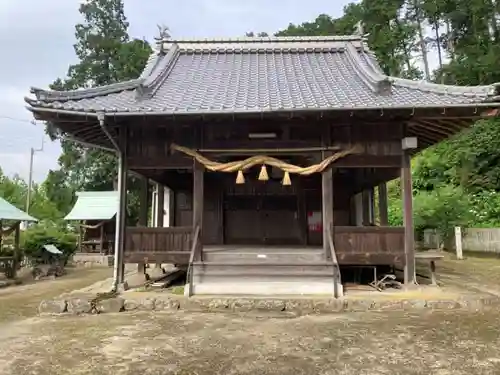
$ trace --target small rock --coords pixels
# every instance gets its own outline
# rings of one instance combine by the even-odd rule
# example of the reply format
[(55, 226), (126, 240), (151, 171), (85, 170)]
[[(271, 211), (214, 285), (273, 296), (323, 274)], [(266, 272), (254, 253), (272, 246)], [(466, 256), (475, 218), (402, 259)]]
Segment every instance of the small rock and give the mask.
[(40, 303), (38, 310), (39, 314), (61, 314), (66, 312), (67, 310), (67, 302), (64, 300), (45, 300)]
[(180, 308), (180, 304), (178, 300), (172, 299), (156, 299), (154, 306), (154, 310), (158, 311), (173, 310), (177, 310)]
[(73, 297), (67, 301), (67, 310), (69, 313), (76, 314), (80, 314), (91, 313), (92, 311), (92, 304), (91, 302), (92, 298), (86, 297)]
[(124, 306), (125, 300), (122, 298), (107, 298), (109, 299), (104, 299), (96, 303), (96, 308), (99, 313), (115, 313), (120, 312), (124, 310)]

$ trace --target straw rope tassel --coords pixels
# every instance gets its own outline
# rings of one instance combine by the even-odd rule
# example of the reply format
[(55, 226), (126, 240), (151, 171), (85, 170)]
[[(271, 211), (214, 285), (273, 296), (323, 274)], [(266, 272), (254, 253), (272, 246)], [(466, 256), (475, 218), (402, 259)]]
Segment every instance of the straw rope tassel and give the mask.
[(289, 172), (287, 171), (285, 171), (284, 176), (282, 181), (282, 185), (286, 186), (290, 186), (291, 185), (291, 181)]
[(262, 165), (258, 178), (259, 181), (265, 181), (269, 180), (269, 177), (267, 171), (265, 163), (264, 165)]
[(242, 171), (240, 169), (237, 174), (236, 183), (237, 184), (244, 184), (245, 182), (245, 178)]

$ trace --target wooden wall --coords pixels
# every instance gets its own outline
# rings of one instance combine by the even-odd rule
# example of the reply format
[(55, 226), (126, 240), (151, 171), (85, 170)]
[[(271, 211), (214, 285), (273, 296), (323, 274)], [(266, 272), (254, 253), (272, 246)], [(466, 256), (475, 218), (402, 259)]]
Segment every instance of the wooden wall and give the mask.
[[(246, 184), (239, 185), (235, 184), (235, 174), (215, 174), (219, 178), (214, 178), (215, 172), (204, 172), (212, 177), (205, 179), (204, 194), (203, 239), (204, 244), (209, 245), (229, 243), (236, 244), (264, 244), (303, 245), (307, 244), (320, 246), (322, 242), (322, 232), (314, 229), (309, 230), (307, 215), (315, 212), (321, 216), (321, 175), (315, 175), (308, 177), (293, 177), (291, 186), (283, 186), (279, 178), (263, 181), (257, 181), (258, 172), (246, 174)], [(351, 189), (354, 185), (349, 180), (352, 176), (348, 174), (335, 173), (334, 184), (334, 225), (349, 225), (352, 220), (350, 206)], [(192, 222), (192, 189), (175, 191), (175, 226), (190, 226)], [(305, 209), (300, 209), (302, 201)]]

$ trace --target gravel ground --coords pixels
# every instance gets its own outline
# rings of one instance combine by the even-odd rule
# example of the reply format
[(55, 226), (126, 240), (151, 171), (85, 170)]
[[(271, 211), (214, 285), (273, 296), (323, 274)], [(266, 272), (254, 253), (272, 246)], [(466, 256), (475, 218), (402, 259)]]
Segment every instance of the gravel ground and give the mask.
[[(88, 285), (109, 276), (110, 269), (84, 269), (59, 280), (9, 288), (0, 292), (0, 374), (51, 374), (179, 374), (192, 375), (225, 374), (439, 374), (500, 374), (500, 314), (490, 310), (475, 313), (463, 311), (373, 312), (301, 317), (293, 318), (280, 315), (169, 312), (149, 312), (57, 317), (36, 317), (34, 307), (41, 300)], [(441, 281), (450, 286), (466, 282), (468, 288), (500, 292), (500, 260), (470, 258), (460, 262), (446, 259), (438, 269)]]

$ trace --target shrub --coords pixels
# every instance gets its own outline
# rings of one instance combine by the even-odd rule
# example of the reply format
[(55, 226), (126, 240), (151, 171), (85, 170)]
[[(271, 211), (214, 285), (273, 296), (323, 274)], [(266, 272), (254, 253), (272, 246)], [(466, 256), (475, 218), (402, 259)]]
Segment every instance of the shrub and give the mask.
[(54, 225), (48, 225), (41, 223), (31, 227), (24, 232), (23, 232), (21, 240), (21, 247), (25, 256), (32, 259), (41, 258), (44, 254), (44, 245), (52, 244), (53, 245), (63, 252), (65, 260), (76, 251), (77, 243), (77, 238), (76, 234), (68, 231), (62, 226)]

